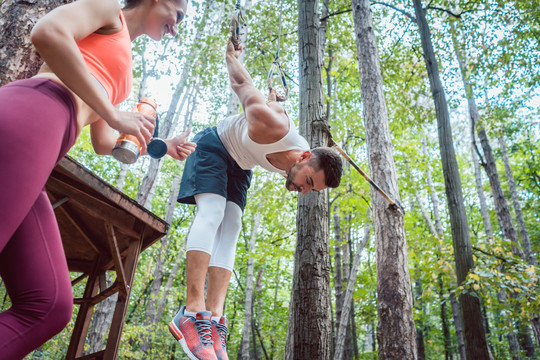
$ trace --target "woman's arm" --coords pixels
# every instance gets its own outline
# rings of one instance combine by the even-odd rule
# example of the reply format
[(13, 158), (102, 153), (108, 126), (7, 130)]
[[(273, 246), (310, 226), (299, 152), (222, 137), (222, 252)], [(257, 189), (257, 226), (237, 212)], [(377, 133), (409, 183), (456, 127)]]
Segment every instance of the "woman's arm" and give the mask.
[(118, 111), (110, 102), (90, 74), (76, 42), (99, 30), (120, 31), (122, 26), (119, 16), (120, 6), (116, 0), (79, 0), (57, 8), (46, 15), (38, 21), (31, 33), (31, 39), (34, 45), (49, 67), (58, 77), (61, 81), (94, 110), (111, 128), (136, 136), (144, 147), (152, 134), (154, 126), (154, 122), (152, 118), (139, 113), (128, 113)]

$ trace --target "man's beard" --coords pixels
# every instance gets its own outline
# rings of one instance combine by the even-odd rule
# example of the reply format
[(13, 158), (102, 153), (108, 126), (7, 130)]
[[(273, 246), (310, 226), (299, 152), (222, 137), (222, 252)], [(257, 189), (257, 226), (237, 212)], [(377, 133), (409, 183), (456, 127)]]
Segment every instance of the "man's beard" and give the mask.
[(294, 163), (290, 168), (288, 172), (285, 187), (290, 191), (295, 191), (296, 186), (293, 182), (296, 175), (303, 165), (303, 164)]

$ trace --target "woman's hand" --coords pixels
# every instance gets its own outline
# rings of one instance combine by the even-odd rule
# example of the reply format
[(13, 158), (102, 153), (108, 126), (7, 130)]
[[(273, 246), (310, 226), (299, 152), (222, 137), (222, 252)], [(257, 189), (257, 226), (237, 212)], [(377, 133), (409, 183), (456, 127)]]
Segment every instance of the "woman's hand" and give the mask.
[(116, 111), (113, 118), (106, 122), (112, 127), (112, 128), (126, 134), (135, 136), (138, 140), (142, 147), (142, 153), (146, 153), (147, 144), (150, 140), (153, 134), (155, 125), (155, 120), (153, 117), (137, 112), (128, 112)]
[(192, 142), (186, 141), (187, 136), (188, 136), (192, 130), (188, 129), (175, 137), (170, 139), (164, 140), (167, 145), (167, 154), (173, 158), (180, 161), (184, 161), (196, 148), (196, 144)]

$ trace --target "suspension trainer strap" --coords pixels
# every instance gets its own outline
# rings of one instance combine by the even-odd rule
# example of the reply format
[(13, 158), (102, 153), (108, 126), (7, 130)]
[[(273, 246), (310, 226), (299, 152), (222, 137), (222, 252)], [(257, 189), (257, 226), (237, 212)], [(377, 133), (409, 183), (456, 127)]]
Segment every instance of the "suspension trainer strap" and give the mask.
[(274, 60), (269, 72), (267, 79), (267, 84), (270, 94), (273, 89), (272, 80), (275, 70), (278, 72), (281, 79), (282, 84), (284, 88), (284, 95), (282, 96), (278, 94), (276, 96), (276, 100), (282, 102), (286, 101), (288, 99), (289, 91), (286, 80), (284, 72), (279, 62), (279, 56), (281, 35), (283, 7), (282, 1), (280, 1), (280, 12), (279, 23), (278, 44), (277, 49)]
[(230, 25), (231, 39), (236, 50), (240, 43), (240, 25), (247, 25), (247, 22), (243, 15), (241, 8), (240, 0), (237, 0), (235, 7), (235, 10), (232, 17)]

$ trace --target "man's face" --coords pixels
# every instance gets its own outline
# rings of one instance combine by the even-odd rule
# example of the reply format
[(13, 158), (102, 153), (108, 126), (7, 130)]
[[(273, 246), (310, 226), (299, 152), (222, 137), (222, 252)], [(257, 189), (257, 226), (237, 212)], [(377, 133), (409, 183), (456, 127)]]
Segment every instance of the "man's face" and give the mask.
[(322, 169), (315, 171), (313, 167), (307, 163), (307, 159), (294, 164), (289, 170), (285, 186), (290, 191), (296, 191), (305, 194), (311, 190), (318, 191), (328, 188), (325, 184), (325, 175)]

